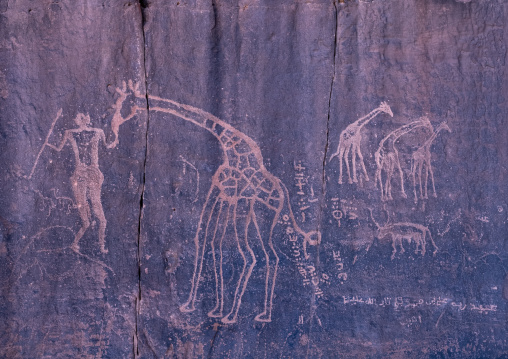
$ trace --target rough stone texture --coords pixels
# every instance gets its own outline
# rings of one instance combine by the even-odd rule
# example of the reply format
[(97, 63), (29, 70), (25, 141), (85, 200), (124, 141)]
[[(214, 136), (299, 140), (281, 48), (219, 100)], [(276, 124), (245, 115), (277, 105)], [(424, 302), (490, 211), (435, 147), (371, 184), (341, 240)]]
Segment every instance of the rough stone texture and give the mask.
[[(508, 277), (507, 236), (507, 73), (508, 4), (500, 0), (362, 1), (148, 1), (33, 2), (25, 0), (0, 3), (0, 163), (3, 167), (0, 214), (1, 294), (0, 356), (8, 358), (80, 357), (191, 358), (454, 358), (502, 357), (508, 355), (507, 330)], [(55, 147), (66, 139), (64, 131), (78, 128), (73, 120), (80, 113), (90, 113), (91, 127), (104, 130), (107, 145), (119, 137), (117, 146), (98, 145), (99, 165), (79, 170), (68, 141), (60, 152), (43, 144), (60, 107), (63, 111), (47, 141)], [(94, 198), (100, 179), (99, 170), (104, 176), (100, 199), (104, 212), (106, 254), (101, 251), (101, 216)], [(93, 143), (93, 131), (68, 132), (77, 144)], [(72, 244), (84, 222), (83, 207), (90, 209), (90, 223), (77, 247)], [(370, 113), (374, 116), (359, 129), (355, 122)], [(87, 189), (82, 200), (72, 188)], [(94, 151), (80, 146), (80, 155)], [(119, 97), (124, 81), (126, 98)]]

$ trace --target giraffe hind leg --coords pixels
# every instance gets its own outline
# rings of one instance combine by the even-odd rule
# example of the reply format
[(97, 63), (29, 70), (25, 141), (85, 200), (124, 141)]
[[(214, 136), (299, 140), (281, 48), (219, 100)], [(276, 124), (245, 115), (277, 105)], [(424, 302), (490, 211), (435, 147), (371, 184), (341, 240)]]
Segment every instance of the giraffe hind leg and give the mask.
[(417, 203), (418, 199), (417, 200), (416, 183), (416, 161), (413, 161), (411, 164), (411, 173), (413, 185), (414, 199), (415, 203)]
[[(225, 234), (228, 227), (230, 207), (229, 202), (222, 200), (219, 203), (219, 212), (217, 216), (214, 233), (211, 242), (214, 269), (215, 283), (215, 300), (216, 304), (212, 310), (208, 312), (208, 317), (217, 317), (219, 318), (223, 316), (224, 296), (223, 256), (222, 246)], [(218, 247), (217, 249), (216, 242), (218, 242)]]
[(407, 196), (405, 192), (404, 183), (404, 175), (401, 167), (400, 162), (398, 155), (396, 157), (396, 162), (400, 177), (401, 194), (403, 198), (407, 198)]
[(351, 147), (352, 146), (348, 145), (345, 150), (344, 155), (345, 162), (346, 164), (346, 168), (348, 176), (348, 183), (351, 184), (353, 183), (351, 176), (350, 166), (349, 161), (349, 154)]
[(278, 269), (279, 257), (273, 245), (273, 231), (277, 223), (281, 209), (277, 209), (274, 214), (272, 211), (267, 211), (265, 206), (262, 206), (258, 201), (259, 206), (255, 206), (252, 221), (255, 227), (258, 238), (265, 256), (266, 264), (265, 263), (266, 271), (265, 286), (264, 307), (262, 312), (258, 314), (255, 318), (256, 321), (265, 322), (270, 322), (272, 310), (274, 289)]
[(356, 170), (356, 164), (357, 150), (357, 146), (355, 145), (352, 146), (352, 151), (351, 155), (352, 161), (353, 181), (355, 183), (357, 183), (358, 182)]
[(183, 312), (190, 312), (195, 310), (195, 303), (197, 292), (197, 290), (201, 276), (206, 245), (206, 239), (208, 230), (214, 209), (219, 199), (219, 189), (213, 185), (209, 192), (201, 213), (196, 234), (194, 239), (196, 252), (195, 253), (194, 269), (193, 276), (191, 280), (191, 287), (188, 299), (185, 303), (180, 306), (180, 310)]
[(431, 165), (429, 161), (429, 168), (431, 183), (432, 183), (433, 195), (436, 199), (437, 196), (437, 194), (436, 192), (434, 179), (433, 170)]
[(233, 221), (235, 230), (235, 236), (239, 252), (243, 262), (242, 269), (237, 282), (231, 310), (226, 316), (221, 319), (223, 323), (227, 324), (236, 322), (239, 309), (241, 305), (242, 298), (254, 267), (256, 263), (256, 257), (248, 242), (248, 229), (252, 219), (252, 200), (240, 199), (237, 203)]

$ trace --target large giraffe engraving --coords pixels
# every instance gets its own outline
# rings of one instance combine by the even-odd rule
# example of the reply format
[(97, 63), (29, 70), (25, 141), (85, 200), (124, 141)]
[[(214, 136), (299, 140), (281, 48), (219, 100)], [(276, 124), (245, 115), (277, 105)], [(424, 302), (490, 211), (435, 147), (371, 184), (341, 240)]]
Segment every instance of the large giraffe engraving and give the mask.
[[(433, 196), (437, 197), (434, 180), (434, 176), (431, 161), (431, 147), (433, 142), (438, 135), (440, 131), (444, 130), (452, 132), (446, 122), (442, 122), (425, 142), (422, 146), (417, 149), (412, 155), (411, 168), (411, 172), (413, 183), (414, 198), (417, 203), (416, 178), (418, 173), (420, 196), (421, 199), (428, 199), (428, 189), (427, 191), (429, 172), (433, 190)], [(425, 178), (424, 193), (422, 189), (422, 171), (424, 166), (425, 168)]]
[[(401, 193), (404, 198), (407, 198), (404, 187), (404, 175), (401, 167), (397, 148), (395, 146), (396, 141), (402, 136), (420, 127), (426, 127), (432, 130), (432, 126), (428, 118), (424, 117), (402, 126), (390, 133), (381, 140), (378, 148), (374, 155), (377, 168), (375, 176), (375, 183), (380, 185), (381, 195), (382, 200), (393, 199), (391, 191), (391, 179), (392, 179), (395, 167), (399, 170)], [(386, 177), (384, 189), (383, 184), (382, 173), (384, 170)]]
[[(207, 316), (220, 318), (223, 323), (236, 323), (244, 292), (257, 261), (256, 256), (250, 244), (249, 228), (253, 228), (264, 254), (266, 273), (263, 311), (254, 317), (256, 321), (271, 322), (273, 297), (279, 261), (279, 257), (273, 243), (273, 231), (279, 219), (282, 210), (287, 204), (294, 229), (303, 237), (303, 247), (306, 258), (306, 245), (319, 245), (321, 238), (319, 231), (304, 232), (297, 224), (290, 206), (288, 190), (280, 179), (270, 173), (264, 166), (260, 148), (251, 138), (215, 116), (200, 109), (171, 100), (149, 95), (150, 111), (160, 112), (172, 115), (199, 126), (214, 135), (220, 142), (225, 159), (212, 178), (212, 184), (209, 190), (199, 219), (197, 231), (194, 238), (195, 250), (194, 268), (188, 300), (179, 308), (183, 312), (191, 312), (195, 310), (195, 303), (202, 272), (206, 246), (209, 240), (212, 250), (215, 279), (215, 305)], [(234, 290), (234, 295), (231, 309), (224, 315), (224, 299), (228, 283), (223, 276), (223, 264), (222, 243), (228, 226), (233, 226), (235, 242), (242, 261), (242, 265)], [(137, 97), (145, 98), (145, 95), (135, 91)]]
[[(361, 151), (361, 139), (362, 141), (361, 129), (379, 114), (383, 112), (393, 117), (393, 113), (389, 105), (385, 102), (381, 102), (380, 106), (361, 118), (347, 126), (346, 129), (341, 132), (337, 151), (330, 157), (330, 161), (336, 156), (338, 156), (340, 161), (339, 168), (339, 184), (342, 184), (343, 161), (345, 164), (348, 176), (348, 183), (356, 183), (358, 182), (356, 170), (356, 157), (358, 157), (363, 171), (364, 176), (366, 181), (370, 181), (366, 169)], [(351, 178), (349, 155), (351, 150), (351, 160), (352, 164), (353, 178)]]

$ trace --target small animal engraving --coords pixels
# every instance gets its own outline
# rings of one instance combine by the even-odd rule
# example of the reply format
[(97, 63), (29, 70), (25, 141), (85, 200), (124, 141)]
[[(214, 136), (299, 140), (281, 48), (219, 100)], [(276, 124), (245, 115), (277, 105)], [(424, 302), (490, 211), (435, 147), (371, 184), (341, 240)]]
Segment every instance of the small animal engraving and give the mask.
[[(372, 221), (373, 221), (377, 228), (377, 232), (375, 236), (380, 240), (390, 236), (392, 243), (392, 250), (391, 260), (393, 260), (397, 252), (397, 245), (399, 246), (401, 254), (405, 252), (403, 245), (404, 240), (410, 244), (414, 242), (416, 246), (415, 251), (417, 255), (419, 251), (424, 256), (426, 252), (426, 236), (428, 236), (434, 248), (433, 255), (435, 255), (438, 249), (432, 237), (430, 230), (425, 226), (419, 224), (407, 222), (389, 223), (387, 222), (384, 226), (380, 226), (374, 219), (371, 208), (369, 209)], [(371, 242), (366, 250), (370, 250)]]

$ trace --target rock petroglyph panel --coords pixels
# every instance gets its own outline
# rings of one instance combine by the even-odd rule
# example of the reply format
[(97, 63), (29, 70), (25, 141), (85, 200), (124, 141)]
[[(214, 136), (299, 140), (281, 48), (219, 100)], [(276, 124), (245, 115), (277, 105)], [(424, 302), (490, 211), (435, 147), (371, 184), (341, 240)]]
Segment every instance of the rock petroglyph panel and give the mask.
[(508, 295), (506, 142), (508, 127), (506, 47), (508, 4), (502, 1), (335, 1), (293, 2), (282, 0), (260, 4), (224, 2), (111, 1), (98, 3), (17, 0), (0, 6), (0, 157), (2, 192), (0, 199), (0, 358), (78, 358), (354, 358), (503, 357), (507, 352), (506, 306)]

